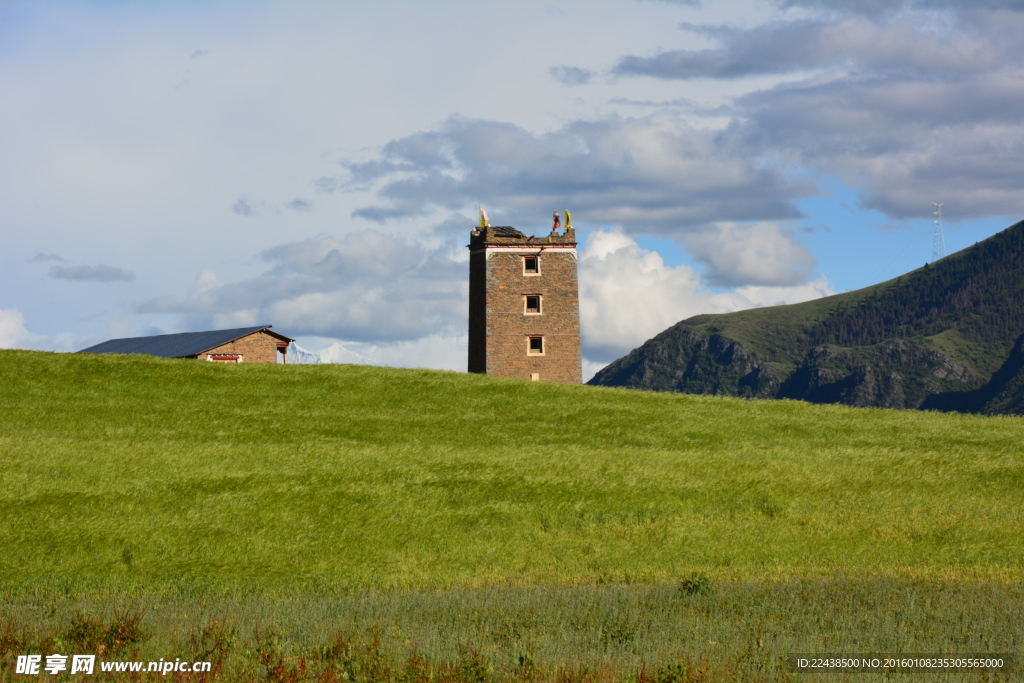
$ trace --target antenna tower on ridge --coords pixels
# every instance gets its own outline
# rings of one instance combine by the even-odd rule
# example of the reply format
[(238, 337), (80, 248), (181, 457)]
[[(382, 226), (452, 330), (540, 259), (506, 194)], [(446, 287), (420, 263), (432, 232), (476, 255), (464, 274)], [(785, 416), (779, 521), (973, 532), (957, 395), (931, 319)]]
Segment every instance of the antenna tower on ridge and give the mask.
[(946, 256), (942, 226), (942, 213), (941, 208), (944, 203), (933, 203), (937, 210), (932, 214), (938, 217), (934, 220), (935, 228), (933, 238), (933, 245), (932, 262), (938, 261)]

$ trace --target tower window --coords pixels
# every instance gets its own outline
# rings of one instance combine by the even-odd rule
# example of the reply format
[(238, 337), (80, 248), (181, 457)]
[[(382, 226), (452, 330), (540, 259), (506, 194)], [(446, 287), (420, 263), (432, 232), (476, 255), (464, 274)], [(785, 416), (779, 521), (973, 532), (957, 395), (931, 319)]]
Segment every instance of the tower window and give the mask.
[(525, 314), (542, 314), (541, 305), (541, 295), (525, 295)]
[(543, 337), (539, 336), (532, 336), (528, 338), (528, 349), (527, 351), (528, 355), (544, 355), (544, 350)]
[(524, 256), (523, 261), (524, 275), (540, 275), (539, 264), (539, 256)]

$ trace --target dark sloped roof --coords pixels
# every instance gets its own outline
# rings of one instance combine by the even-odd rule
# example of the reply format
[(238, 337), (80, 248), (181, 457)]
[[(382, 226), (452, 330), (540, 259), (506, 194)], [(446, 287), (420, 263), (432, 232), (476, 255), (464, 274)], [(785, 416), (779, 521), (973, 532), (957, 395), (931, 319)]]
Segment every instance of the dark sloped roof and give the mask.
[(223, 330), (172, 334), (110, 340), (82, 350), (78, 353), (103, 353), (144, 354), (161, 357), (176, 358), (194, 356), (227, 343), (263, 330), (283, 341), (295, 341), (268, 329), (270, 325)]
[(494, 235), (506, 237), (525, 237), (525, 234), (511, 226), (491, 226)]

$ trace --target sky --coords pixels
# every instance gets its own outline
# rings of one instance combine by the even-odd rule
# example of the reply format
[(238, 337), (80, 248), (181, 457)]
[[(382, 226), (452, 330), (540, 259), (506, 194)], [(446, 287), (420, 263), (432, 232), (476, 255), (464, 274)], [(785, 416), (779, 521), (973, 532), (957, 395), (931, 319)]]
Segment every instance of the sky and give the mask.
[(805, 301), (882, 282), (932, 260), (935, 203), (942, 203), (945, 250), (952, 254), (1024, 218), (1024, 1), (818, 1), (340, 2), (10, 2), (0, 4), (0, 347), (74, 352), (106, 339), (266, 324), (326, 358), (395, 366), (465, 370), (468, 308), (468, 236), (483, 205), (493, 222), (542, 236), (550, 230), (552, 210), (570, 209), (578, 231), (584, 378), (688, 316)]

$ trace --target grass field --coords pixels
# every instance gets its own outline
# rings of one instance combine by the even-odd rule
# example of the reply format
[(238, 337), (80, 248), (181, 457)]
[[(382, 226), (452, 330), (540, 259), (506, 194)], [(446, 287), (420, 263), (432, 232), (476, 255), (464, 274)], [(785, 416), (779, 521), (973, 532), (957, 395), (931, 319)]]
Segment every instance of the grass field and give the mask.
[[(395, 679), (414, 650), (466, 680), (477, 651), (486, 677), (556, 677), (558, 665), (580, 677), (634, 676), (646, 663), (664, 675), (683, 660), (710, 680), (777, 680), (784, 652), (852, 650), (1023, 652), (1024, 419), (902, 412), (549, 385), (452, 373), (345, 366), (234, 366), (148, 358), (0, 351), (0, 636), (6, 619), (8, 648), (73, 642), (75, 618), (95, 622), (94, 636), (125, 614), (140, 613), (147, 647), (160, 658), (203, 640), (202, 631), (217, 622), (237, 637), (236, 656), (263, 676), (278, 676), (256, 641), (257, 629), (275, 629), (286, 661), (331, 662), (323, 649), (345, 628), (354, 642), (372, 643), (377, 627)], [(465, 633), (447, 625), (474, 613), (478, 622)], [(542, 663), (524, 674), (519, 658)], [(504, 624), (501, 615), (534, 615)]]
[[(785, 653), (1015, 653), (1019, 659), (1023, 644), (1024, 594), (1021, 587), (993, 581), (810, 578), (762, 582), (715, 582), (691, 592), (674, 585), (622, 584), (523, 587), (457, 588), (435, 591), (361, 591), (342, 594), (312, 591), (300, 597), (137, 594), (115, 600), (51, 595), (21, 595), (6, 603), (9, 633), (0, 619), (0, 660), (25, 652), (94, 652), (105, 643), (107, 658), (149, 661), (170, 657), (213, 662), (226, 679), (401, 681), (452, 680), (480, 683), (490, 680), (556, 681), (637, 680), (646, 669), (648, 683), (678, 681), (873, 680), (868, 674), (853, 674), (844, 678), (787, 675)], [(1015, 680), (1007, 676), (926, 675), (927, 680)], [(891, 675), (884, 680), (920, 680), (920, 675)], [(141, 634), (132, 628), (133, 617), (141, 615)]]

